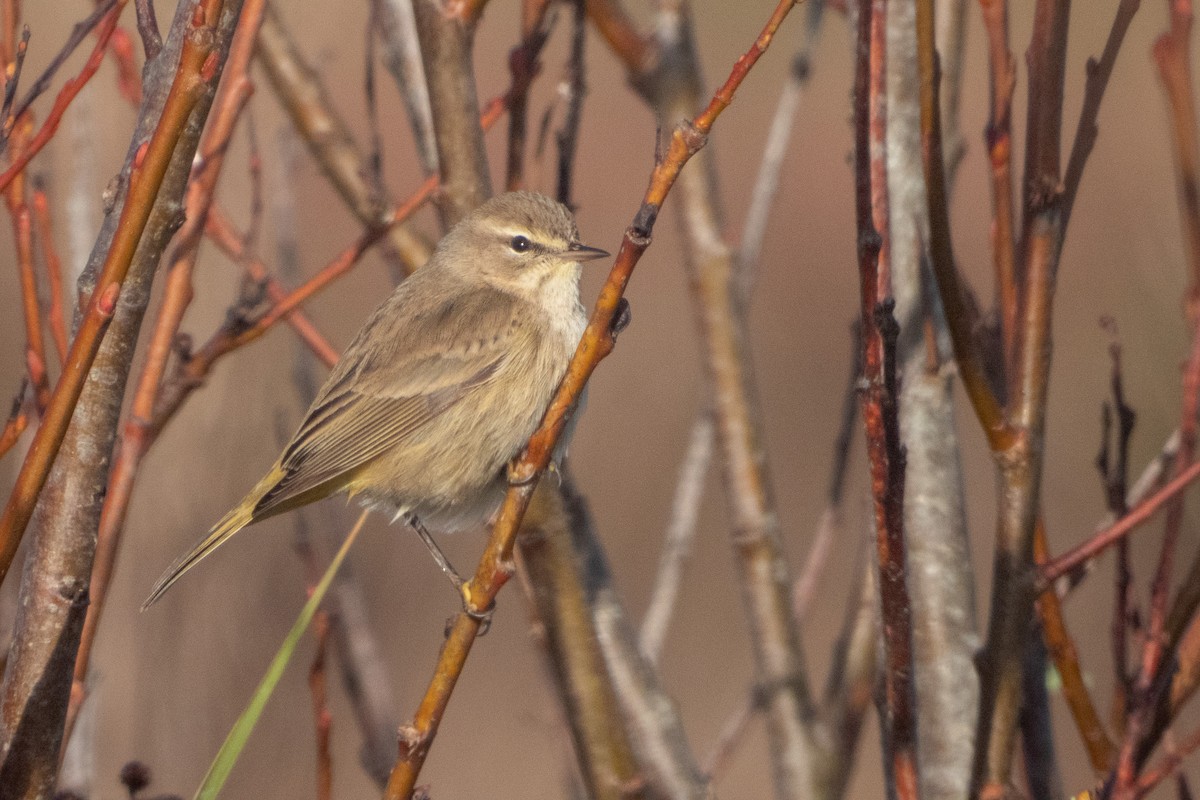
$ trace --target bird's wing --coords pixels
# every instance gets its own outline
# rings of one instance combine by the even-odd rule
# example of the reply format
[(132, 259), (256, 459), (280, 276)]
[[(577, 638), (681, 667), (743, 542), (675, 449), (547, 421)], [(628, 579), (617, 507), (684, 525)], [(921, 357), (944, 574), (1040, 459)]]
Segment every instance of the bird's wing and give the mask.
[[(513, 337), (521, 326), (515, 299), (496, 291), (476, 291), (443, 300), (423, 309), (383, 308), (369, 321), (330, 377), (279, 461), (284, 476), (258, 500), (253, 512), (256, 518), (323, 484), (354, 471), (400, 443), (494, 377), (509, 356)], [(359, 346), (368, 337), (374, 346), (368, 349)]]

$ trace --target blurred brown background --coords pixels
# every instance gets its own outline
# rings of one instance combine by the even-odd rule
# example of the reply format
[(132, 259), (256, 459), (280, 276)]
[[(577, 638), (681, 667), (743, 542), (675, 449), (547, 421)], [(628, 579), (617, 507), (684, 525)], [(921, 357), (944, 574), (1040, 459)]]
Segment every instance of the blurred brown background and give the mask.
[[(134, 757), (153, 767), (155, 791), (190, 795), (303, 602), (305, 579), (288, 517), (269, 521), (225, 548), (146, 615), (136, 610), (160, 570), (237, 500), (275, 456), (277, 414), (297, 414), (291, 381), (293, 334), (281, 328), (225, 361), (166, 431), (143, 471), (94, 664), (95, 797), (118, 798), (117, 770)], [(1068, 234), (1057, 301), (1045, 505), (1054, 549), (1086, 536), (1104, 511), (1094, 463), (1110, 366), (1100, 316), (1112, 315), (1121, 327), (1129, 400), (1139, 413), (1131, 468), (1137, 473), (1177, 423), (1178, 369), (1186, 345), (1180, 307), (1184, 275), (1164, 106), (1149, 48), (1166, 23), (1165, 2), (1146, 2), (1133, 24), (1100, 115), (1101, 132)], [(848, 367), (849, 326), (857, 308), (850, 153), (851, 42), (844, 17), (828, 14), (771, 221), (751, 318), (769, 459), (787, 546), (798, 571), (822, 506)], [(694, 326), (669, 203), (665, 218), (629, 289), (634, 321), (597, 374), (571, 451), (573, 468), (589, 498), (627, 609), (637, 619), (648, 598), (682, 452), (701, 397)], [(565, 797), (570, 748), (516, 583), (502, 595), (493, 629), (471, 657), (423, 776), (438, 799)], [(699, 758), (709, 751), (726, 717), (742, 703), (753, 679), (740, 598), (733, 582), (722, 489), (710, 476), (700, 534), (661, 667)], [(591, 35), (576, 196), (584, 240), (614, 251), (644, 189), (654, 152), (654, 122), (603, 43)], [(415, 536), (376, 519), (352, 553), (391, 672), (402, 721), (411, 714), (430, 674), (445, 620), (458, 603)], [(116, 94), (113, 64), (106, 63), (34, 167), (49, 179), (59, 247), (69, 264), (81, 264), (99, 226), (100, 194), (121, 163), (135, 114)], [(230, 798), (312, 797), (314, 736), (306, 677), (311, 641), (288, 672), (227, 789)], [(729, 239), (737, 242), (765, 131), (801, 27), (797, 13), (747, 82), (713, 135)], [(987, 106), (986, 59), (976, 3), (970, 2), (962, 124), (968, 148), (954, 193), (953, 222), (959, 261), (984, 299), (990, 296), (989, 197), (982, 135)], [(362, 74), (368, 2), (279, 0), (278, 7), (365, 145), (367, 133)], [(861, 433), (857, 428), (846, 536), (829, 561), (805, 634), (810, 670), (820, 686), (850, 586), (865, 501)], [(360, 230), (304, 152), (299, 153), (296, 189), (303, 265), (316, 270), (353, 239)], [(752, 40), (774, 3), (695, 1), (696, 26), (707, 79), (714, 84)], [(341, 347), (390, 288), (387, 272), (375, 254), (309, 306), (318, 325)], [(986, 606), (993, 518), (993, 470), (969, 408), (959, 407), (981, 613)], [(1109, 697), (1110, 562), (1068, 604), (1068, 616), (1099, 698)], [(9, 225), (0, 227), (0, 397), (10, 397), (21, 379), (23, 338)], [(485, 12), (475, 57), (482, 99), (508, 87), (507, 52), (517, 38), (517, 1), (494, 0)], [(205, 243), (185, 330), (202, 340), (218, 325), (236, 290), (238, 270)], [(1087, 57), (1102, 50), (1114, 1), (1076, 3), (1070, 40), (1066, 140), (1074, 134)], [(395, 85), (379, 71), (386, 182), (398, 200), (420, 182)], [(37, 73), (92, 4), (78, 0), (25, 3), (32, 36), (26, 75)], [(343, 798), (377, 795), (356, 762), (360, 736), (333, 680), (335, 796)], [(764, 798), (771, 793), (762, 731), (755, 727), (717, 791), (724, 798)], [(264, 157), (266, 194), (280, 187), (278, 135), (287, 124), (264, 78), (258, 74), (252, 114)], [(249, 207), (246, 134), (242, 125), (217, 194), (244, 227)], [(1083, 791), (1092, 780), (1074, 729), (1055, 696), (1056, 725), (1067, 788)], [(548, 50), (530, 116), (536, 123), (564, 74), (566, 27), (562, 19)], [(1013, 3), (1012, 43), (1018, 64), (1015, 141), (1021, 142), (1030, 4)], [(878, 737), (865, 730), (852, 797), (881, 796)], [(467, 534), (444, 545), (463, 571), (474, 565), (484, 539)], [(74, 212), (87, 228), (72, 230), (66, 202), (80, 179), (92, 204)], [(1157, 531), (1152, 525), (1138, 536), (1142, 587)], [(493, 176), (501, 173), (504, 121), (490, 134)], [(531, 169), (534, 187), (552, 192), (553, 161)], [(277, 262), (269, 213), (259, 249), (269, 265)], [(6, 492), (20, 455), (0, 462), (0, 485)], [(593, 300), (604, 266), (584, 278), (585, 303)], [(1189, 520), (1183, 546), (1189, 554), (1199, 541)], [(435, 236), (434, 219), (427, 210), (417, 224)], [(157, 3), (165, 27), (175, 3)], [(76, 72), (86, 53), (73, 57), (64, 74)], [(650, 3), (629, 3), (646, 20)]]

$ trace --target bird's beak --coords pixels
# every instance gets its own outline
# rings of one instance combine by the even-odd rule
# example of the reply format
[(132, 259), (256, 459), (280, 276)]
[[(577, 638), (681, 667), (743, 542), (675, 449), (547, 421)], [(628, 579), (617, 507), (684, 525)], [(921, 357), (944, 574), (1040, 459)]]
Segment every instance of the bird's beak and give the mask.
[(568, 247), (568, 252), (576, 261), (581, 262), (608, 257), (610, 253), (601, 249), (585, 245), (578, 242), (571, 242)]

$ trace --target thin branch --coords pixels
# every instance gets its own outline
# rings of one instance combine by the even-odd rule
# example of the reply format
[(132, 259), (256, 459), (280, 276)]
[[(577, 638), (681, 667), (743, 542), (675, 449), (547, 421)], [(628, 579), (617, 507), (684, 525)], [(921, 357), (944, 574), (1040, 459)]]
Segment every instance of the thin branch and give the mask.
[(668, 524), (651, 597), (642, 621), (639, 639), (639, 650), (651, 664), (657, 664), (675, 606), (682, 578), (683, 569), (689, 555), (696, 530), (696, 525), (705, 482), (712, 455), (715, 430), (711, 412), (702, 412), (694, 422), (680, 470)]
[[(1115, 764), (1116, 748), (1104, 727), (1088, 689), (1075, 645), (1066, 626), (1061, 603), (1057, 593), (1051, 590), (1039, 594), (1036, 604), (1045, 644), (1062, 682), (1062, 692), (1089, 757), (1092, 768), (1099, 773), (1105, 773)], [(1043, 567), (1049, 555), (1044, 526), (1039, 518), (1034, 541), (1035, 561)]]
[(1047, 562), (1041, 569), (1038, 583), (1044, 590), (1055, 581), (1084, 564), (1121, 539), (1149, 519), (1165, 505), (1178, 495), (1200, 476), (1200, 462), (1196, 462), (1175, 476), (1168, 483), (1136, 505), (1122, 518), (1073, 548)]
[[(258, 255), (249, 251), (245, 246), (245, 238), (236, 231), (220, 206), (214, 204), (207, 215), (205, 233), (228, 258), (242, 267), (248, 280), (255, 285), (263, 286), (268, 301), (275, 304), (282, 302), (290, 293), (283, 282), (274, 276)], [(283, 319), (294, 331), (318, 360), (327, 367), (332, 367), (339, 357), (339, 352), (318, 329), (302, 309), (295, 309)]]
[[(104, 0), (97, 4), (89, 16), (74, 25), (65, 43), (30, 87), (22, 98), (12, 109), (12, 118), (19, 118), (32, 104), (37, 98), (49, 88), (58, 70), (70, 57), (78, 46), (105, 18), (115, 7), (117, 0)], [(3, 114), (4, 119), (8, 118), (8, 114)]]
[(575, 356), (538, 430), (510, 471), (512, 482), (474, 577), (464, 587), (467, 608), (455, 617), (441, 651), (434, 677), (411, 724), (402, 729), (400, 756), (394, 768), (385, 796), (391, 800), (411, 797), (418, 776), (457, 681), (480, 628), (480, 613), (491, 607), (495, 597), (512, 574), (512, 554), (517, 530), (539, 476), (549, 463), (553, 447), (566, 424), (569, 415), (593, 370), (615, 345), (612, 326), (622, 306), (624, 288), (646, 247), (662, 204), (686, 162), (702, 147), (716, 119), (732, 101), (735, 92), (769, 44), (795, 0), (781, 0), (752, 48), (738, 60), (726, 81), (699, 115), (674, 130), (662, 160), (654, 167), (640, 208), (622, 240), (622, 244)]
[(429, 257), (429, 247), (406, 226), (393, 223), (394, 210), (392, 201), (385, 190), (370, 180), (371, 171), (368, 162), (355, 144), (346, 121), (336, 111), (319, 72), (308, 63), (285, 27), (279, 13), (271, 5), (259, 34), (257, 56), (277, 96), (323, 172), (355, 217), (371, 233), (385, 232), (391, 259), (399, 263), (401, 274), (410, 274)]
[(90, 56), (77, 76), (67, 81), (57, 95), (54, 103), (41, 127), (9, 167), (0, 176), (0, 191), (6, 189), (16, 176), (22, 173), (28, 164), (54, 135), (67, 108), (99, 68), (120, 14), (127, 0), (116, 0), (114, 7), (103, 19), (98, 30), (97, 41)]
[[(48, 375), (41, 312), (34, 260), (32, 218), (26, 199), (26, 177), (22, 175), (10, 185), (5, 193), (5, 200), (13, 226), (13, 234), (17, 252), (16, 262), (20, 279), (20, 289), (25, 327), (25, 355), (26, 367), (39, 414), (44, 414), (50, 399), (50, 383)], [(19, 132), (16, 141), (19, 145), (23, 137)]]
[(24, 409), (24, 399), (27, 389), (27, 378), (22, 384), (21, 390), (14, 396), (9, 414), (3, 427), (0, 431), (0, 458), (14, 446), (27, 426), (29, 418)]
[(384, 63), (396, 82), (406, 109), (415, 141), (419, 160), (426, 176), (436, 171), (438, 166), (436, 143), (433, 136), (433, 125), (426, 79), (416, 32), (416, 25), (412, 0), (372, 0), (373, 16), (378, 25), (377, 31), (384, 48)]
[(1099, 59), (1089, 58), (1087, 62), (1084, 102), (1063, 180), (1062, 203), (1063, 228), (1067, 228), (1086, 162), (1094, 147), (1099, 131), (1097, 121), (1102, 100), (1117, 59), (1125, 35), (1133, 18), (1141, 4), (1141, 0), (1120, 0), (1104, 49)]
[(505, 186), (508, 191), (519, 189), (524, 180), (525, 147), (527, 131), (527, 110), (529, 93), (533, 82), (541, 70), (540, 54), (548, 38), (555, 19), (554, 14), (547, 14), (552, 4), (547, 0), (539, 0), (531, 10), (527, 2), (523, 7), (522, 39), (509, 53), (510, 87), (510, 122), (507, 143), (506, 173)]
[(68, 346), (68, 336), (63, 306), (64, 292), (61, 261), (54, 240), (49, 206), (45, 189), (41, 182), (35, 179), (34, 183), (32, 203), (38, 239), (41, 245), (46, 270), (49, 298), (49, 306), (46, 320), (50, 330), (60, 364), (65, 363)]
[[(990, 113), (985, 132), (991, 175), (992, 205), (992, 220), (991, 233), (996, 290), (996, 303), (999, 311), (1006, 374), (1011, 368), (1018, 309), (1015, 218), (1012, 175), (1013, 148), (1012, 137), (1012, 101), (1016, 78), (1016, 70), (1009, 44), (1007, 0), (980, 0), (988, 42), (990, 89)], [(968, 340), (956, 338), (955, 351), (959, 353), (961, 341), (964, 345)]]

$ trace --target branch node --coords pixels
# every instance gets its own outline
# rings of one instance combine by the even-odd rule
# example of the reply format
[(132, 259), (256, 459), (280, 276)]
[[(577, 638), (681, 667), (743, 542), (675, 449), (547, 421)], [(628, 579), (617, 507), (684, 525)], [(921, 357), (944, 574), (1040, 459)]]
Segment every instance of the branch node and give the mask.
[(655, 224), (660, 208), (659, 203), (643, 203), (635, 216), (633, 223), (627, 231), (626, 235), (634, 245), (643, 248), (648, 247), (651, 241), (651, 232)]

